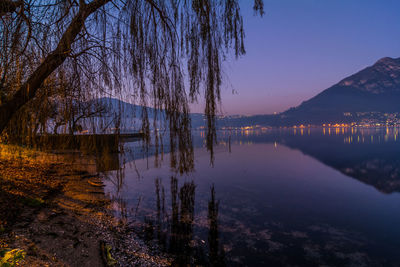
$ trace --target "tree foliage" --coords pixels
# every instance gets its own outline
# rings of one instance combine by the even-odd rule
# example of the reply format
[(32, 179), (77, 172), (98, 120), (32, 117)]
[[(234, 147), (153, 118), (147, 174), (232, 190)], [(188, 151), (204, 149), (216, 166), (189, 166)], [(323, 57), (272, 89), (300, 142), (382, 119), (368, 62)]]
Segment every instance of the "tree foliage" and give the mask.
[[(36, 0), (0, 0), (0, 133), (19, 116), (25, 116), (30, 105), (35, 111), (45, 108), (46, 101), (34, 101), (38, 99), (55, 102), (68, 95), (73, 95), (80, 99), (93, 99), (100, 96), (116, 96), (144, 106), (150, 106), (164, 111), (169, 124), (171, 145), (181, 148), (191, 144), (190, 132), (189, 103), (197, 100), (198, 95), (204, 95), (206, 104), (205, 109), (207, 120), (207, 139), (210, 147), (215, 139), (215, 116), (220, 98), (221, 74), (221, 65), (226, 53), (232, 50), (237, 57), (245, 53), (243, 24), (238, 0)], [(149, 137), (150, 127), (145, 108), (142, 115), (142, 130)], [(261, 15), (263, 14), (263, 0), (254, 0), (254, 10)]]

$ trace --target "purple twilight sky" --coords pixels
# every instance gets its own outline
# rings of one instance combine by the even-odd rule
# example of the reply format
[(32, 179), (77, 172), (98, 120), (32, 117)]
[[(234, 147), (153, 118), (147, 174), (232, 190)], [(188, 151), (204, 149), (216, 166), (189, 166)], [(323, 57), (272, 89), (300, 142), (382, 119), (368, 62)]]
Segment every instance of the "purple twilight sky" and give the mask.
[[(264, 0), (265, 15), (261, 18), (253, 15), (252, 0), (240, 0), (246, 35), (246, 55), (238, 59), (228, 58), (224, 65), (224, 83), (222, 87), (222, 114), (226, 115), (237, 114), (264, 114), (283, 111), (290, 107), (297, 105), (348, 76), (374, 63), (380, 58), (387, 56), (392, 57), (400, 57), (400, 0)], [(201, 103), (192, 106), (192, 112), (203, 112), (205, 106)]]

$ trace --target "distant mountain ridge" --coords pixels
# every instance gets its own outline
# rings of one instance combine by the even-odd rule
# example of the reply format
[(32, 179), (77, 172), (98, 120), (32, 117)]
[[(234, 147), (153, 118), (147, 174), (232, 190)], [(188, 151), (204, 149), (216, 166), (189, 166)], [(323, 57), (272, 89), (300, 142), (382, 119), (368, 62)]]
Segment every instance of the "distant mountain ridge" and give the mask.
[(400, 58), (394, 58), (386, 57), (379, 60), (373, 65), (362, 70), (342, 80), (338, 83), (323, 91), (314, 97), (302, 103), (298, 106), (290, 109), (277, 115), (261, 115), (230, 119), (226, 119), (220, 120), (220, 126), (239, 126), (244, 123), (251, 124), (257, 124), (274, 126), (285, 125), (312, 124), (319, 125), (323, 123), (352, 122), (361, 119), (363, 113), (400, 113)]
[[(104, 97), (95, 99), (91, 100), (99, 105), (103, 106), (106, 110), (105, 114), (103, 114), (103, 118), (98, 118), (102, 125), (114, 125), (113, 123), (120, 115), (121, 131), (124, 132), (136, 132), (141, 130), (142, 120), (142, 115), (144, 108), (144, 106), (129, 103), (116, 98), (108, 97)], [(163, 128), (167, 126), (161, 122), (166, 118), (165, 112), (161, 110), (162, 111), (156, 112), (155, 108), (146, 107), (147, 114), (150, 124), (151, 130), (154, 126), (153, 124), (156, 114), (157, 114), (158, 127)], [(197, 113), (191, 113), (190, 116), (192, 123), (192, 128), (197, 128), (205, 125), (204, 120), (205, 118), (203, 114)], [(100, 124), (100, 122), (96, 122), (96, 124)]]
[[(400, 121), (400, 58), (394, 58), (386, 57), (379, 60), (374, 64), (344, 79), (308, 100), (303, 102), (298, 106), (287, 110), (279, 114), (273, 115), (237, 116), (218, 116), (217, 123), (217, 127), (239, 127), (252, 125), (271, 126), (290, 126), (303, 124), (320, 125), (326, 123), (340, 123), (359, 122), (377, 114), (397, 113), (399, 123)], [(108, 106), (113, 112), (121, 112), (126, 127), (130, 129), (139, 127), (141, 115), (143, 107), (112, 98), (102, 98), (96, 100)], [(191, 113), (192, 128), (205, 127), (205, 118), (203, 114), (197, 113)], [(154, 120), (154, 109), (148, 107), (147, 110), (150, 121)], [(164, 117), (161, 111), (161, 119)]]

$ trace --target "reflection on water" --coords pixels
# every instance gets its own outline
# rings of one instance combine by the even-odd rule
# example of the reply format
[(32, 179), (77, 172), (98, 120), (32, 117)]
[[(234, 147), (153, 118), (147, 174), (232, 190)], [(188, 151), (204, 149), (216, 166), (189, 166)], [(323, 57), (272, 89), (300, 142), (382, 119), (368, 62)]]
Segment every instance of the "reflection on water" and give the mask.
[(224, 260), (225, 255), (224, 250), (219, 241), (218, 222), (218, 213), (219, 203), (216, 199), (214, 185), (211, 188), (211, 198), (208, 203), (208, 214), (209, 232), (208, 236), (209, 252), (209, 263), (213, 266), (225, 266), (225, 258)]
[(156, 213), (154, 217), (148, 215), (144, 220), (144, 225), (137, 225), (138, 228), (144, 227), (145, 240), (156, 240), (158, 244), (161, 248), (175, 256), (174, 265), (182, 266), (195, 265), (201, 265), (224, 266), (224, 256), (222, 248), (219, 244), (218, 223), (218, 202), (215, 197), (215, 190), (212, 186), (210, 190), (211, 196), (208, 205), (208, 253), (195, 243), (198, 241), (194, 239), (194, 223), (195, 195), (196, 187), (193, 181), (184, 183), (179, 189), (177, 177), (171, 176), (170, 183), (171, 204), (170, 209), (166, 208), (165, 189), (160, 179), (155, 179)]
[(202, 134), (193, 133), (195, 172), (180, 174), (172, 172), (168, 163), (171, 159), (169, 153), (163, 156), (164, 162), (157, 163), (155, 157), (143, 157), (146, 153), (151, 155), (151, 149), (144, 154), (139, 143), (126, 144), (125, 155), (111, 154), (100, 156), (98, 166), (104, 173), (107, 192), (113, 197), (117, 216), (137, 230), (146, 240), (175, 255), (175, 265), (247, 266), (321, 266), (399, 266), (400, 228), (400, 160), (398, 156), (400, 151), (399, 132), (397, 128), (368, 129), (344, 128), (325, 128), (317, 129), (294, 129), (222, 132), (218, 134), (219, 142), (214, 151), (215, 162), (211, 167)]

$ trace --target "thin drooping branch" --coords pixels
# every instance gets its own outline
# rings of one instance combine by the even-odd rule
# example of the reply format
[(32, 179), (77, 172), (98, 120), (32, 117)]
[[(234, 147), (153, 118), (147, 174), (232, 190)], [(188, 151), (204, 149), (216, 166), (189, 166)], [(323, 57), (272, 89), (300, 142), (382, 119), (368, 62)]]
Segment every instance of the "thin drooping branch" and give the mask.
[[(118, 133), (123, 127), (130, 129), (136, 118), (141, 118), (141, 127), (135, 129), (144, 131), (146, 146), (154, 140), (156, 144), (163, 144), (163, 140), (157, 137), (167, 131), (171, 150), (171, 165), (182, 171), (193, 168), (193, 152), (191, 130), (190, 102), (197, 101), (199, 95), (204, 94), (207, 146), (211, 152), (216, 138), (215, 125), (220, 99), (220, 89), (222, 81), (221, 68), (227, 52), (232, 50), (237, 57), (245, 53), (244, 42), (243, 20), (240, 14), (239, 0), (122, 0), (76, 0), (72, 1), (24, 0), (0, 0), (0, 18), (0, 132), (5, 139), (17, 137), (16, 143), (33, 140), (36, 135), (54, 131), (58, 121), (71, 125), (79, 112), (76, 104), (114, 98), (140, 106), (140, 114), (123, 117), (121, 105), (113, 107), (115, 114), (96, 117), (89, 120), (82, 119), (84, 130), (93, 133), (111, 131)], [(263, 0), (254, 0), (254, 10), (262, 16), (263, 12)], [(115, 117), (115, 125), (111, 125), (110, 117)]]
[(84, 5), (79, 11), (73, 19), (61, 38), (55, 50), (48, 55), (45, 59), (30, 76), (27, 81), (23, 84), (9, 100), (0, 105), (0, 132), (2, 132), (12, 117), (21, 107), (34, 98), (35, 94), (47, 77), (62, 64), (71, 52), (71, 47), (77, 36), (81, 31), (84, 26), (86, 18), (110, 0), (96, 0), (87, 5)]

